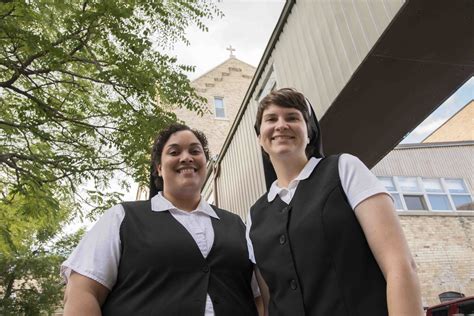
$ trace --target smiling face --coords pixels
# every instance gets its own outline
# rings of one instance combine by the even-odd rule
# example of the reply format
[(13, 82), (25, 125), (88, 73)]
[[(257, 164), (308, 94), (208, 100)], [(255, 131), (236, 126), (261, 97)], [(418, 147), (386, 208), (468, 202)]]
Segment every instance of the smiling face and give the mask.
[(165, 144), (161, 156), (161, 161), (157, 166), (158, 175), (162, 177), (163, 181), (163, 189), (164, 193), (174, 196), (191, 195), (199, 195), (205, 179), (206, 171), (206, 157), (201, 143), (191, 130), (184, 130), (173, 133)]
[(271, 159), (285, 159), (293, 157), (306, 159), (305, 149), (308, 142), (308, 135), (306, 123), (302, 114), (299, 110), (295, 108), (282, 107), (272, 104), (263, 111), (261, 119), (259, 140), (260, 144)]

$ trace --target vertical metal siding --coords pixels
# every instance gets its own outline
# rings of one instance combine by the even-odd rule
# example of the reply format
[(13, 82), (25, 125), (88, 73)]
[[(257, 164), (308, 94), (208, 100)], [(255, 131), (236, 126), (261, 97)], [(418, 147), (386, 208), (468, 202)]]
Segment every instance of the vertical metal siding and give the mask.
[(328, 1), (301, 0), (295, 4), (272, 54), (275, 69), (280, 79), (278, 87), (291, 86), (302, 91), (311, 98), (316, 107), (316, 112), (320, 117), (326, 111), (353, 74), (403, 4), (403, 1), (393, 0), (380, 0), (352, 1), (348, 0)]
[(220, 207), (234, 212), (245, 218), (248, 209), (265, 190), (264, 175), (260, 149), (253, 128), (257, 107), (256, 100), (272, 65), (277, 79), (277, 87), (293, 87), (305, 93), (311, 100), (319, 117), (323, 115), (340, 92), (403, 4), (401, 0), (368, 0), (362, 1), (340, 0), (299, 0), (294, 4), (263, 73), (257, 80), (256, 87), (229, 145), (220, 158), (220, 173), (217, 178), (218, 203)]
[(253, 100), (254, 105), (248, 108), (233, 139), (220, 166), (221, 171), (218, 177), (217, 183), (219, 202), (219, 207), (232, 211), (245, 219), (247, 213), (250, 206), (264, 193), (265, 189), (264, 177), (260, 149), (253, 127), (256, 110), (256, 104)]

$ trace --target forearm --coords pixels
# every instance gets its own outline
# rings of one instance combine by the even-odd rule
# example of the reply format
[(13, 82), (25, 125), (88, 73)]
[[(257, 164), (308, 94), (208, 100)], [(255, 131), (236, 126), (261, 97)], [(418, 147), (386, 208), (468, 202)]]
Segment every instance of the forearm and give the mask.
[(419, 283), (414, 264), (410, 264), (402, 264), (392, 271), (388, 272), (386, 276), (387, 286), (387, 302), (389, 314), (391, 316), (405, 316), (407, 315), (420, 316), (424, 315), (421, 299), (420, 288)]
[(109, 290), (104, 286), (96, 281), (82, 275), (73, 271), (70, 276), (65, 292), (64, 299), (64, 315), (69, 316), (84, 315), (97, 316), (101, 316), (101, 307), (105, 300), (109, 292)]
[(73, 291), (65, 297), (64, 312), (64, 316), (88, 315), (93, 316), (101, 316), (101, 308), (99, 303), (97, 299), (93, 294), (85, 292), (79, 293)]

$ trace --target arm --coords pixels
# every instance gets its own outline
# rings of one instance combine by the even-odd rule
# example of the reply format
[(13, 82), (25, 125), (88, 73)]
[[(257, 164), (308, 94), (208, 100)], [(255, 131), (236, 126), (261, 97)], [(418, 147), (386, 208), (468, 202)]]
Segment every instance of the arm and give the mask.
[(263, 302), (262, 296), (257, 296), (259, 297), (255, 297), (255, 303), (257, 308), (258, 314), (260, 316), (265, 316), (264, 311), (265, 313)]
[(64, 316), (85, 315), (89, 315), (93, 316), (97, 315), (101, 315), (101, 306), (104, 302), (109, 292), (107, 288), (99, 283), (91, 279), (73, 271), (70, 276), (66, 289), (64, 297)]
[(259, 270), (256, 266), (255, 269), (255, 273), (260, 290), (261, 294), (261, 303), (260, 305), (261, 306), (257, 305), (258, 311), (260, 316), (268, 316), (268, 310), (269, 300), (270, 296), (268, 287)]
[(114, 285), (116, 281), (121, 253), (121, 243), (119, 234), (120, 226), (125, 215), (122, 205), (117, 205), (108, 210), (99, 220), (89, 232), (85, 235), (66, 261), (61, 266), (61, 274), (67, 284), (64, 298), (65, 310), (65, 315), (101, 315), (100, 307), (103, 303), (109, 291)]
[(424, 315), (421, 300), (421, 294), (414, 261), (411, 255), (391, 199), (387, 194), (376, 194), (366, 199), (357, 205), (355, 209), (356, 216), (364, 232), (365, 236), (377, 262), (383, 273), (387, 283), (387, 303), (390, 316), (407, 315)]

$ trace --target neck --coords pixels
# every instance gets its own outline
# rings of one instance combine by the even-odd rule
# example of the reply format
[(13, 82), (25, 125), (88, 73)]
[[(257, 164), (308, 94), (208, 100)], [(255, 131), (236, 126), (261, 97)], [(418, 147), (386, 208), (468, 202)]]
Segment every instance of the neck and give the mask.
[(176, 207), (181, 210), (185, 211), (190, 212), (196, 209), (199, 204), (201, 197), (199, 193), (191, 193), (189, 194), (185, 192), (171, 192), (164, 189), (162, 193), (165, 198), (169, 201)]
[(298, 176), (298, 175), (304, 167), (308, 161), (308, 159), (305, 155), (304, 157), (299, 157), (297, 158), (293, 157), (290, 159), (271, 159), (272, 164), (275, 170), (277, 177), (277, 182), (279, 187), (288, 187), (289, 183)]

